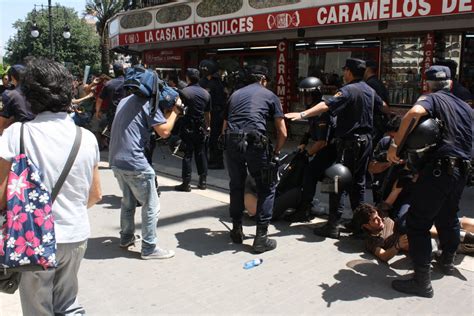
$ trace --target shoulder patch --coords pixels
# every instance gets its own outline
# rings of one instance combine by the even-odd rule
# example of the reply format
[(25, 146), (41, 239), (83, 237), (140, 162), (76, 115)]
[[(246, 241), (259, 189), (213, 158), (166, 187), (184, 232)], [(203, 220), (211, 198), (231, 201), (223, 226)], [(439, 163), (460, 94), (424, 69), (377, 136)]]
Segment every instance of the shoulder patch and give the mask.
[(335, 98), (340, 97), (343, 95), (342, 92), (338, 91), (334, 96)]

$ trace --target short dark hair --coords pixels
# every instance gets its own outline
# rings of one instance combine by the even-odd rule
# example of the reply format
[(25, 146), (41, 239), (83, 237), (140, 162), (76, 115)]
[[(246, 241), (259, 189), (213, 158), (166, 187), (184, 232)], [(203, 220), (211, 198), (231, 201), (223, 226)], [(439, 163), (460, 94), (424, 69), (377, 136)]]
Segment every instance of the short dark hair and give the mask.
[(65, 67), (59, 63), (43, 58), (28, 57), (25, 61), (26, 67), (25, 76), (22, 85), (22, 90), (26, 98), (30, 103), (32, 108), (32, 112), (36, 114), (46, 111), (57, 112), (66, 112), (70, 106), (72, 98), (73, 88), (72, 82), (74, 78)]
[(21, 83), (25, 73), (25, 67), (22, 65), (14, 65), (10, 67), (7, 72), (9, 82), (10, 81), (12, 81), (12, 78)]
[(355, 209), (353, 217), (353, 221), (356, 225), (356, 227), (360, 227), (360, 228), (364, 229), (363, 225), (369, 223), (371, 215), (376, 214), (378, 213), (377, 208), (374, 206), (366, 203), (362, 203)]

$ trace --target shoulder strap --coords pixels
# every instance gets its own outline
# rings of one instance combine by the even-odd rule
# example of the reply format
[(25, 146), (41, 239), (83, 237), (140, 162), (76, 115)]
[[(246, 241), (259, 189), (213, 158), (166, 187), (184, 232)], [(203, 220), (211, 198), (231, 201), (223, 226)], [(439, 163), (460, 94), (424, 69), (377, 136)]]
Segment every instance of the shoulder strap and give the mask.
[(20, 135), (20, 154), (24, 154), (24, 144), (23, 140), (24, 130), (24, 125), (22, 122), (21, 126)]
[(73, 146), (67, 160), (63, 170), (56, 183), (51, 193), (51, 201), (53, 204), (68, 174), (74, 162), (79, 150), (82, 138), (82, 129), (78, 126), (76, 126), (76, 134)]

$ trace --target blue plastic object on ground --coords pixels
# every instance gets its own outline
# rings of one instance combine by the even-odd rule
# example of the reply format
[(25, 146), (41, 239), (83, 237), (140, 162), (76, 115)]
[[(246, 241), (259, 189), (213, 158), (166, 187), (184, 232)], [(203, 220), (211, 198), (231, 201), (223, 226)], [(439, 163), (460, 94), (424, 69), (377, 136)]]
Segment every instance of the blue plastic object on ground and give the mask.
[(246, 269), (250, 269), (259, 265), (263, 262), (263, 259), (258, 258), (256, 259), (255, 259), (245, 262), (243, 268)]

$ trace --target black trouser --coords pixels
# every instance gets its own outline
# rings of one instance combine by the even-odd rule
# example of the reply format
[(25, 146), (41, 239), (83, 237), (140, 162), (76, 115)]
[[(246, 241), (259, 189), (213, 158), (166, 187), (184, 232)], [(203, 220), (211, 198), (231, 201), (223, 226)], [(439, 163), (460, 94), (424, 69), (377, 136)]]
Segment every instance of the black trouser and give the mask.
[(337, 194), (331, 193), (329, 197), (329, 218), (328, 223), (332, 225), (336, 225), (339, 223), (344, 210), (344, 205), (345, 197), (349, 195), (352, 210), (354, 211), (360, 204), (364, 202), (365, 188), (365, 178), (368, 165), (372, 150), (372, 140), (370, 135), (361, 135), (361, 141), (357, 141), (355, 138), (352, 140), (345, 140), (339, 143), (337, 150), (338, 152), (338, 161), (340, 162), (350, 170), (352, 175), (352, 182), (350, 188)]
[(192, 172), (192, 158), (194, 153), (194, 157), (198, 173), (201, 176), (207, 176), (208, 169), (206, 152), (205, 151), (205, 136), (199, 131), (194, 131), (191, 133), (182, 133), (181, 136), (182, 141), (185, 142), (185, 146), (184, 157), (182, 161), (182, 177), (183, 181), (190, 181)]
[(302, 194), (301, 203), (307, 203), (312, 201), (316, 192), (317, 182), (321, 179), (324, 174), (325, 170), (333, 164), (337, 157), (337, 154), (335, 146), (330, 144), (320, 150), (313, 158), (308, 164), (305, 169), (303, 180), (302, 190)]
[(211, 111), (210, 131), (209, 144), (209, 164), (223, 164), (223, 153), (222, 149), (219, 149), (218, 143), (218, 139), (222, 132), (223, 122), (223, 115), (222, 111)]
[(229, 140), (226, 145), (227, 147), (225, 152), (227, 168), (230, 179), (229, 187), (230, 191), (230, 213), (233, 223), (237, 224), (241, 224), (242, 220), (243, 212), (245, 208), (244, 203), (245, 182), (247, 175), (247, 169), (255, 180), (257, 192), (257, 205), (256, 220), (258, 225), (267, 225), (270, 221), (272, 217), (276, 186), (276, 181), (270, 184), (265, 182), (262, 176), (262, 170), (268, 166), (268, 154), (266, 148), (258, 148), (249, 144), (247, 148), (246, 152), (242, 153), (239, 149), (237, 143)]
[(459, 203), (465, 186), (467, 181), (467, 173), (462, 171), (457, 167), (452, 170), (452, 175), (442, 169), (439, 176), (434, 175), (435, 166), (429, 164), (421, 170), (417, 181), (414, 185), (410, 208), (407, 215), (407, 232), (409, 244), (409, 253), (415, 265), (425, 265), (431, 263), (431, 250), (432, 252), (430, 229), (434, 223), (437, 230), (442, 251), (450, 254), (454, 254), (460, 242), (460, 225), (457, 213), (459, 209)]

